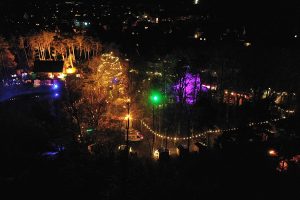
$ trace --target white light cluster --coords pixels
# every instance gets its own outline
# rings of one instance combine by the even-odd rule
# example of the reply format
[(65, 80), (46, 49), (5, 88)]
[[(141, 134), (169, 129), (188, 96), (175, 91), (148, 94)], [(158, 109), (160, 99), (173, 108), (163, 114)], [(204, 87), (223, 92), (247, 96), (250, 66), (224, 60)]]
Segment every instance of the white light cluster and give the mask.
[(290, 114), (294, 114), (295, 112), (295, 110), (292, 110), (284, 109), (278, 106), (275, 106), (276, 108), (282, 112), (289, 113)]
[(157, 133), (150, 128), (145, 122), (141, 121), (144, 126), (153, 134), (160, 138), (166, 139), (167, 138), (169, 140), (177, 141), (182, 140), (186, 140), (190, 139), (197, 138), (205, 137), (207, 133), (218, 133), (222, 131), (220, 130), (211, 130), (200, 133), (189, 137), (175, 137), (165, 136), (158, 133)]

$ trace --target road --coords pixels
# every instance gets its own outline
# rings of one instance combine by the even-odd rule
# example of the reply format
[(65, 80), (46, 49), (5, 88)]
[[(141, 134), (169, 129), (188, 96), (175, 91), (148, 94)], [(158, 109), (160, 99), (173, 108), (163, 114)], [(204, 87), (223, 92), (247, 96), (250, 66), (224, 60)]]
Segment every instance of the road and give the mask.
[[(162, 147), (168, 149), (171, 157), (175, 157), (178, 156), (177, 147), (180, 145), (186, 145), (187, 147), (188, 141), (189, 140), (182, 141), (166, 140), (162, 138), (156, 136), (144, 127), (144, 128), (139, 127), (138, 129), (139, 129), (144, 137), (145, 138), (141, 141), (137, 142), (130, 142), (130, 146), (132, 146), (135, 151), (137, 151), (139, 157), (153, 157), (152, 150), (153, 138), (155, 142), (154, 145), (154, 150), (158, 149)], [(195, 139), (191, 139), (190, 142), (190, 151), (198, 151), (198, 148), (194, 145), (197, 141), (198, 142), (206, 143), (206, 138), (199, 138)]]

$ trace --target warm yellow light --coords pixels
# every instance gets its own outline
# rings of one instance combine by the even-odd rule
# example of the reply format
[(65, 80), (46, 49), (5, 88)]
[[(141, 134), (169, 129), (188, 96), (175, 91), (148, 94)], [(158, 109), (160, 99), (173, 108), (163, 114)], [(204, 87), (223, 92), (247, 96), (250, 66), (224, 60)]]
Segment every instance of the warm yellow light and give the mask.
[(274, 157), (278, 155), (276, 151), (274, 149), (270, 149), (268, 152), (268, 154), (272, 157)]
[(48, 73), (48, 77), (52, 79), (54, 78), (54, 75), (52, 73)]
[(159, 158), (159, 151), (157, 150), (156, 149), (153, 153), (154, 158), (157, 159)]
[(128, 116), (128, 113), (125, 117), (125, 120), (127, 120), (130, 119), (128, 120), (132, 119), (131, 115), (129, 114)]
[(63, 79), (65, 78), (65, 74), (63, 73), (59, 73), (58, 78)]
[(76, 68), (72, 67), (74, 68), (67, 68), (66, 71), (67, 74), (72, 74), (76, 72)]
[(245, 41), (244, 46), (248, 47), (252, 45), (251, 44), (250, 42), (246, 42)]

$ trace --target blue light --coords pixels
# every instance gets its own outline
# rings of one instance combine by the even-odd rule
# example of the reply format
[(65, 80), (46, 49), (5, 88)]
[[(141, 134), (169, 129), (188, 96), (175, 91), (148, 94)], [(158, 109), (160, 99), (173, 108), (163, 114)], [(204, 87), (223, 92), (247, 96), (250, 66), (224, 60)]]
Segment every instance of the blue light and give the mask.
[(57, 93), (55, 93), (54, 96), (57, 97), (60, 95)]
[(64, 151), (65, 147), (63, 146), (59, 146), (58, 149), (59, 152)]
[(58, 154), (58, 152), (46, 152), (42, 153), (42, 156), (54, 156)]
[(53, 87), (54, 90), (58, 89), (58, 85), (56, 84), (54, 84)]

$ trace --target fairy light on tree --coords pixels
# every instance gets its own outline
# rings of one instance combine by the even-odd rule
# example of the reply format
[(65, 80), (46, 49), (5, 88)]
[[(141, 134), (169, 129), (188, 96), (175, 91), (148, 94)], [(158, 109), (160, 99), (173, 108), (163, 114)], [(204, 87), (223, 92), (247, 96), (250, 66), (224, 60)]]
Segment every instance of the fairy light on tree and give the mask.
[(94, 58), (90, 61), (89, 66), (91, 72), (86, 75), (87, 79), (81, 88), (83, 100), (79, 102), (78, 106), (81, 114), (82, 121), (86, 123), (90, 126), (99, 129), (105, 129), (114, 128), (118, 127), (118, 121), (123, 121), (124, 119), (125, 111), (123, 107), (125, 105), (128, 98), (127, 92), (128, 90), (127, 86), (128, 80), (127, 73), (127, 68), (122, 62), (119, 57), (115, 56), (112, 52), (110, 52)]
[(183, 102), (188, 104), (192, 104), (196, 103), (197, 99), (197, 97), (200, 91), (207, 91), (207, 88), (206, 88), (202, 86), (201, 88), (201, 82), (199, 73), (194, 75), (190, 73), (186, 73), (175, 85), (173, 90), (174, 90), (176, 97), (177, 102)]

